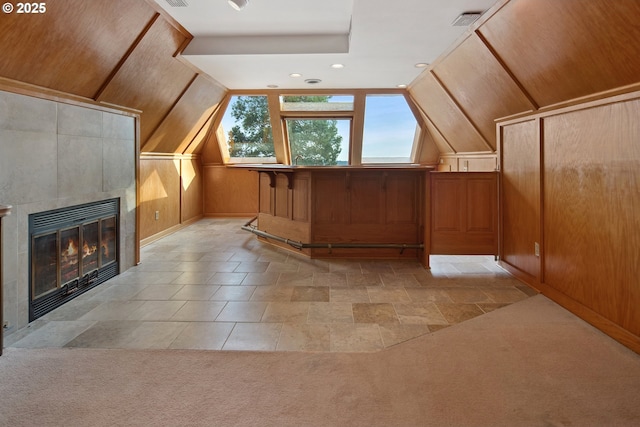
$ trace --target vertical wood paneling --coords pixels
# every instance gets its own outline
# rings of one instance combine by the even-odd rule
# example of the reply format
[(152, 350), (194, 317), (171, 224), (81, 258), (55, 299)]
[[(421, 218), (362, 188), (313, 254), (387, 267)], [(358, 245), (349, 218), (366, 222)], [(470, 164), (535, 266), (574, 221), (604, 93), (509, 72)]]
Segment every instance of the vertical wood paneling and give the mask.
[(418, 220), (417, 216), (418, 210), (418, 204), (420, 200), (417, 193), (418, 189), (420, 176), (416, 174), (403, 174), (398, 173), (394, 174), (387, 174), (386, 181), (386, 224), (416, 223)]
[[(143, 159), (140, 163), (140, 198), (139, 202), (140, 218), (140, 236), (141, 240), (149, 237), (180, 224), (180, 160), (166, 159), (151, 160)], [(158, 211), (158, 219), (155, 218)]]
[(337, 223), (341, 224), (346, 223), (347, 201), (347, 188), (344, 174), (318, 174), (313, 177), (313, 188), (312, 192), (313, 202), (312, 206), (315, 224), (333, 224)]
[(276, 184), (275, 189), (275, 216), (285, 218), (289, 218), (289, 215), (291, 208), (289, 201), (289, 191), (288, 186), (289, 180), (287, 176), (280, 174), (275, 177)]
[[(271, 180), (268, 174), (263, 173), (259, 173), (259, 212), (274, 215), (273, 190), (271, 186)], [(215, 187), (210, 190), (215, 192)]]
[(253, 171), (238, 168), (236, 169), (223, 166), (206, 166), (203, 168), (204, 174), (204, 199), (205, 215), (210, 216), (255, 216), (258, 210), (258, 173)]
[(432, 229), (435, 231), (453, 231), (458, 232), (462, 231), (461, 226), (461, 214), (462, 208), (461, 204), (462, 200), (461, 194), (464, 190), (461, 186), (465, 183), (458, 178), (439, 177), (437, 178), (432, 178)]
[(308, 222), (310, 219), (310, 214), (309, 209), (311, 200), (310, 197), (310, 182), (311, 178), (309, 173), (296, 173), (294, 177), (293, 192), (292, 198), (293, 212), (293, 220), (296, 221)]
[(640, 12), (640, 3), (636, 0), (601, 0), (595, 1), (573, 0), (511, 0), (500, 11), (481, 26), (479, 30), (514, 75), (540, 107), (640, 82), (640, 27), (637, 23)]
[(202, 167), (199, 159), (181, 159), (181, 208), (182, 206), (181, 219), (182, 222), (188, 221), (203, 215), (203, 192)]
[(350, 183), (349, 202), (349, 222), (356, 224), (379, 224), (384, 222), (384, 194), (382, 190), (381, 173), (362, 173), (352, 174), (349, 179)]
[(544, 118), (544, 256), (546, 284), (558, 290), (636, 335), (640, 335), (640, 243), (640, 147), (640, 120), (638, 116), (640, 100), (633, 100)]
[(535, 242), (541, 243), (540, 234), (540, 148), (538, 136), (538, 124), (534, 119), (502, 127), (502, 140), (500, 150), (502, 162), (502, 178), (501, 182), (502, 200), (502, 242), (501, 259), (535, 278), (539, 278), (540, 268), (540, 258), (535, 256), (534, 248)]
[(476, 35), (472, 34), (436, 66), (433, 71), (462, 108), (464, 112), (475, 125), (495, 151), (496, 145), (495, 119), (522, 112), (534, 110), (533, 106), (507, 72)]
[(466, 214), (466, 230), (469, 232), (476, 232), (497, 233), (496, 224), (497, 204), (487, 203), (487, 200), (493, 201), (497, 201), (497, 194), (496, 179), (480, 177), (468, 179), (466, 185), (466, 206), (468, 210), (474, 214)]

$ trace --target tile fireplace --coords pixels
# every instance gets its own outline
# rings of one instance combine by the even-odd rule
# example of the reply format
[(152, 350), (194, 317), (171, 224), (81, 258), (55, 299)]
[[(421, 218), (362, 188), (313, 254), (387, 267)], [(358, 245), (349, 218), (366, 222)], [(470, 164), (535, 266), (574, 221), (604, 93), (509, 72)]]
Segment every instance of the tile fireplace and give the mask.
[(29, 296), (29, 321), (32, 321), (109, 279), (119, 273), (118, 256), (119, 200), (117, 198), (37, 213), (29, 215), (29, 232), (30, 238), (29, 255), (31, 262)]

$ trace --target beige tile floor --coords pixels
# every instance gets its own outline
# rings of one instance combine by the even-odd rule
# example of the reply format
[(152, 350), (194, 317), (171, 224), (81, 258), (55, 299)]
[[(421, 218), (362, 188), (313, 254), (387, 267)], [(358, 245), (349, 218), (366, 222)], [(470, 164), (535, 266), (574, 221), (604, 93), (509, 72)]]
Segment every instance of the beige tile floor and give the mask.
[(526, 298), (536, 293), (498, 267), (491, 256), (431, 256), (431, 270), (426, 270), (415, 260), (313, 260), (260, 243), (252, 234), (239, 229), (244, 219), (204, 219), (180, 231), (144, 247), (141, 252), (141, 264), (108, 281), (5, 338), (5, 347), (175, 348), (180, 349), (351, 352), (376, 351), (475, 317)]

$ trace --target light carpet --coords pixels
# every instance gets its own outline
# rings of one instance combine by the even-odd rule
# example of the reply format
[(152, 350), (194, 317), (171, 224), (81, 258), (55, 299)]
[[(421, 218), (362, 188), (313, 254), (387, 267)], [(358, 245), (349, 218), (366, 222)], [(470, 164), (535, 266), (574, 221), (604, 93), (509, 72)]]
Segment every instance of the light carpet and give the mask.
[(224, 351), (59, 349), (6, 349), (0, 360), (0, 425), (7, 426), (427, 426), (640, 426), (640, 356), (614, 341), (544, 297), (539, 295), (468, 321), (375, 353), (230, 352)]

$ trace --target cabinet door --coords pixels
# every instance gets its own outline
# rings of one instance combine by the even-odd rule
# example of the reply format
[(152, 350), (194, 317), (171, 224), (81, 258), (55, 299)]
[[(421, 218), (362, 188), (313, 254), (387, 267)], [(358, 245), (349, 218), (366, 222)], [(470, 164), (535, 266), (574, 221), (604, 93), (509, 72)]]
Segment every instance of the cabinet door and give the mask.
[(498, 244), (498, 211), (497, 188), (497, 173), (493, 172), (463, 173), (440, 173), (436, 172), (431, 174), (431, 254), (471, 255), (497, 255)]

